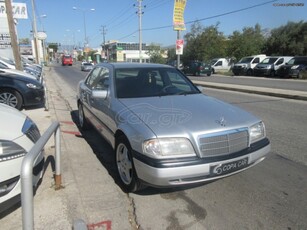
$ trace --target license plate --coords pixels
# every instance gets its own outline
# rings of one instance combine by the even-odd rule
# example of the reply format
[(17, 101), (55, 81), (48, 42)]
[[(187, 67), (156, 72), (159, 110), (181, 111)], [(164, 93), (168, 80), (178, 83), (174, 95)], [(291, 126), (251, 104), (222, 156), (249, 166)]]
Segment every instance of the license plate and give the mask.
[(230, 162), (223, 164), (215, 165), (210, 167), (210, 176), (219, 176), (233, 172), (239, 170), (248, 166), (248, 158), (244, 158), (239, 160), (231, 162)]

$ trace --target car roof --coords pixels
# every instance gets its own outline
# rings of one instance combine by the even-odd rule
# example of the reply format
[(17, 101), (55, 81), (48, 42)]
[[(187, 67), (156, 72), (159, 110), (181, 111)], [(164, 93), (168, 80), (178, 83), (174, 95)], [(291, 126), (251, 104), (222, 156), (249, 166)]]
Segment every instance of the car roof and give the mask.
[(131, 63), (125, 62), (117, 63), (113, 62), (115, 63), (100, 63), (96, 65), (99, 66), (105, 66), (112, 67), (116, 69), (138, 68), (175, 68), (173, 67), (168, 65), (152, 63)]

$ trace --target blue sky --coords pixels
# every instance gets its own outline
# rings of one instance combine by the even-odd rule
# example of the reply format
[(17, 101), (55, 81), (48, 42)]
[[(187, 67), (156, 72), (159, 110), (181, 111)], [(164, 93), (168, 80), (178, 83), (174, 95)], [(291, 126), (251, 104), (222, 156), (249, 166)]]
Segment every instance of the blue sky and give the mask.
[[(47, 42), (57, 42), (66, 45), (79, 44), (83, 45), (85, 35), (83, 13), (85, 14), (86, 29), (86, 33), (91, 47), (98, 47), (103, 41), (102, 29), (105, 25), (106, 32), (105, 37), (106, 41), (111, 40), (118, 40), (122, 42), (139, 42), (137, 9), (133, 6), (138, 4), (137, 0), (35, 0), (37, 19), (37, 26), (38, 30), (45, 30), (47, 34)], [(245, 27), (253, 27), (258, 22), (263, 29), (267, 28), (271, 29), (284, 25), (289, 21), (297, 22), (301, 20), (307, 21), (307, 0), (280, 0), (274, 2), (267, 0), (187, 0), (184, 16), (185, 22), (191, 22), (198, 19), (204, 27), (214, 25), (219, 22), (219, 30), (226, 35), (230, 35), (236, 30), (241, 31)], [(142, 23), (142, 41), (146, 43), (157, 43), (163, 46), (167, 46), (175, 44), (177, 34), (172, 27), (174, 0), (143, 0), (141, 5), (146, 6), (143, 10)], [(32, 21), (32, 7), (31, 0), (15, 0), (12, 2), (22, 2), (27, 4), (29, 19), (20, 19), (17, 28), (19, 38), (30, 38), (31, 25)], [(276, 4), (287, 4), (289, 3), (303, 3), (305, 6), (276, 6)], [(190, 30), (191, 23), (186, 25), (187, 30), (182, 32), (181, 37)], [(80, 10), (72, 10), (75, 6)], [(155, 29), (160, 27), (165, 27), (161, 29)], [(96, 11), (89, 11), (94, 8)], [(45, 14), (47, 17), (40, 17)]]

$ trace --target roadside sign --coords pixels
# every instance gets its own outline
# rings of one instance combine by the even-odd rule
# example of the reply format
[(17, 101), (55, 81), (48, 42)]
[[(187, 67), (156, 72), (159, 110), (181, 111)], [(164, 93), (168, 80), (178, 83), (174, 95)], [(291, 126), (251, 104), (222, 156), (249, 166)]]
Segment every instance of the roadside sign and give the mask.
[(174, 4), (173, 19), (173, 29), (179, 31), (186, 30), (184, 20), (184, 12), (186, 4), (186, 0), (174, 0)]
[[(13, 18), (18, 19), (28, 19), (27, 8), (26, 3), (14, 3), (16, 2), (12, 3)], [(0, 18), (6, 18), (7, 16), (5, 4), (4, 2), (0, 2)]]
[(183, 53), (183, 48), (184, 40), (183, 39), (180, 39), (176, 40), (176, 55), (182, 55)]

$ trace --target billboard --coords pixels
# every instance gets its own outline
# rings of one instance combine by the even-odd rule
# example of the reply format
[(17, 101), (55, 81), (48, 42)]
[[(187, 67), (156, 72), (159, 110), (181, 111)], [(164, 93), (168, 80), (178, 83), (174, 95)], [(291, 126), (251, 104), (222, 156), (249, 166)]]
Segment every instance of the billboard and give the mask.
[(185, 30), (184, 16), (184, 12), (187, 0), (174, 0), (174, 4), (173, 21), (173, 29), (178, 31), (181, 30)]
[[(26, 3), (12, 3), (13, 18), (18, 19), (28, 19), (28, 17)], [(5, 4), (5, 2), (0, 2), (0, 17), (2, 18), (6, 18), (7, 16)]]

